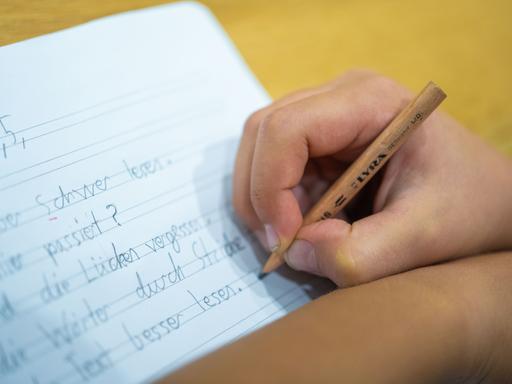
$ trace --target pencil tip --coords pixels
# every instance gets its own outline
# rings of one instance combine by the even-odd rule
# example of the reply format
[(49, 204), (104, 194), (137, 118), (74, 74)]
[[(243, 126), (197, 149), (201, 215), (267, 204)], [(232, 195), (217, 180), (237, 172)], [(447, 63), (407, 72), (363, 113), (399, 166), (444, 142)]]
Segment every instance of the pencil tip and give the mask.
[(269, 273), (260, 272), (258, 275), (258, 279), (261, 280), (267, 276), (268, 274)]
[(266, 263), (263, 267), (262, 272), (263, 273), (267, 274), (278, 268), (283, 262), (282, 256), (281, 254), (277, 252), (273, 252), (269, 257), (269, 258)]

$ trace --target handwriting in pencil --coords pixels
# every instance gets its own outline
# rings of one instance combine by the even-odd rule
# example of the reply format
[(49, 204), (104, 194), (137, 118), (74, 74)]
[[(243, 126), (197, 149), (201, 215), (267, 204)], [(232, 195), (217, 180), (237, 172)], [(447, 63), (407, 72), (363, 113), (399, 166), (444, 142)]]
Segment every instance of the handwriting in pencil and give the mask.
[[(8, 159), (8, 149), (17, 145), (19, 142), (18, 138), (15, 132), (8, 128), (7, 119), (11, 115), (0, 115), (0, 141), (1, 145), (0, 146), (2, 155), (4, 159)], [(22, 149), (26, 149), (26, 141), (24, 137), (21, 137), (21, 141)]]

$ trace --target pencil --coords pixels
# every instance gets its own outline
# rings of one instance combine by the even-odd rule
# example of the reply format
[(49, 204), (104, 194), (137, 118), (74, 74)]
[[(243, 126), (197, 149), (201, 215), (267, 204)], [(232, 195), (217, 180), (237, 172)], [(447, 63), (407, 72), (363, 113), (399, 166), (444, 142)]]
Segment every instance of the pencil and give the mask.
[[(385, 164), (407, 139), (420, 125), (441, 103), (446, 97), (444, 91), (433, 82), (429, 82), (425, 87), (388, 125), (350, 166), (332, 185), (304, 217), (302, 227), (318, 221), (335, 217)], [(284, 255), (290, 244), (278, 249), (272, 253), (263, 268), (262, 276), (276, 269), (284, 263)]]

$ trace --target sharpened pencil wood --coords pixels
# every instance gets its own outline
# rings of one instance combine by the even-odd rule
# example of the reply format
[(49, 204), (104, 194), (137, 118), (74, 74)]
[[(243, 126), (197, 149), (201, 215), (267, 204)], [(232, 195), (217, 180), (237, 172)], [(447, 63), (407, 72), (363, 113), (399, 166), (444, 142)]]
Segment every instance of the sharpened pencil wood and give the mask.
[[(429, 82), (425, 87), (388, 125), (342, 175), (338, 178), (305, 216), (301, 226), (305, 226), (318, 221), (335, 217), (386, 163), (407, 139), (428, 117), (441, 103), (446, 97), (445, 92), (433, 82)], [(284, 263), (284, 255), (291, 242), (272, 252), (263, 269), (263, 273), (268, 273), (276, 269)]]

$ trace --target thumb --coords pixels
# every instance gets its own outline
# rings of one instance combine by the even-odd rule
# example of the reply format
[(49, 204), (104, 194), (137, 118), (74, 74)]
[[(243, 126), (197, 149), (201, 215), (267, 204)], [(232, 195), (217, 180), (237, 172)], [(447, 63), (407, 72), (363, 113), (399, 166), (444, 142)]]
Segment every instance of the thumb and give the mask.
[(308, 272), (327, 277), (339, 286), (352, 286), (427, 264), (434, 251), (435, 226), (433, 221), (426, 218), (422, 209), (397, 207), (393, 209), (387, 209), (350, 224), (340, 219), (328, 219), (303, 227), (284, 256), (288, 265), (294, 269)]

